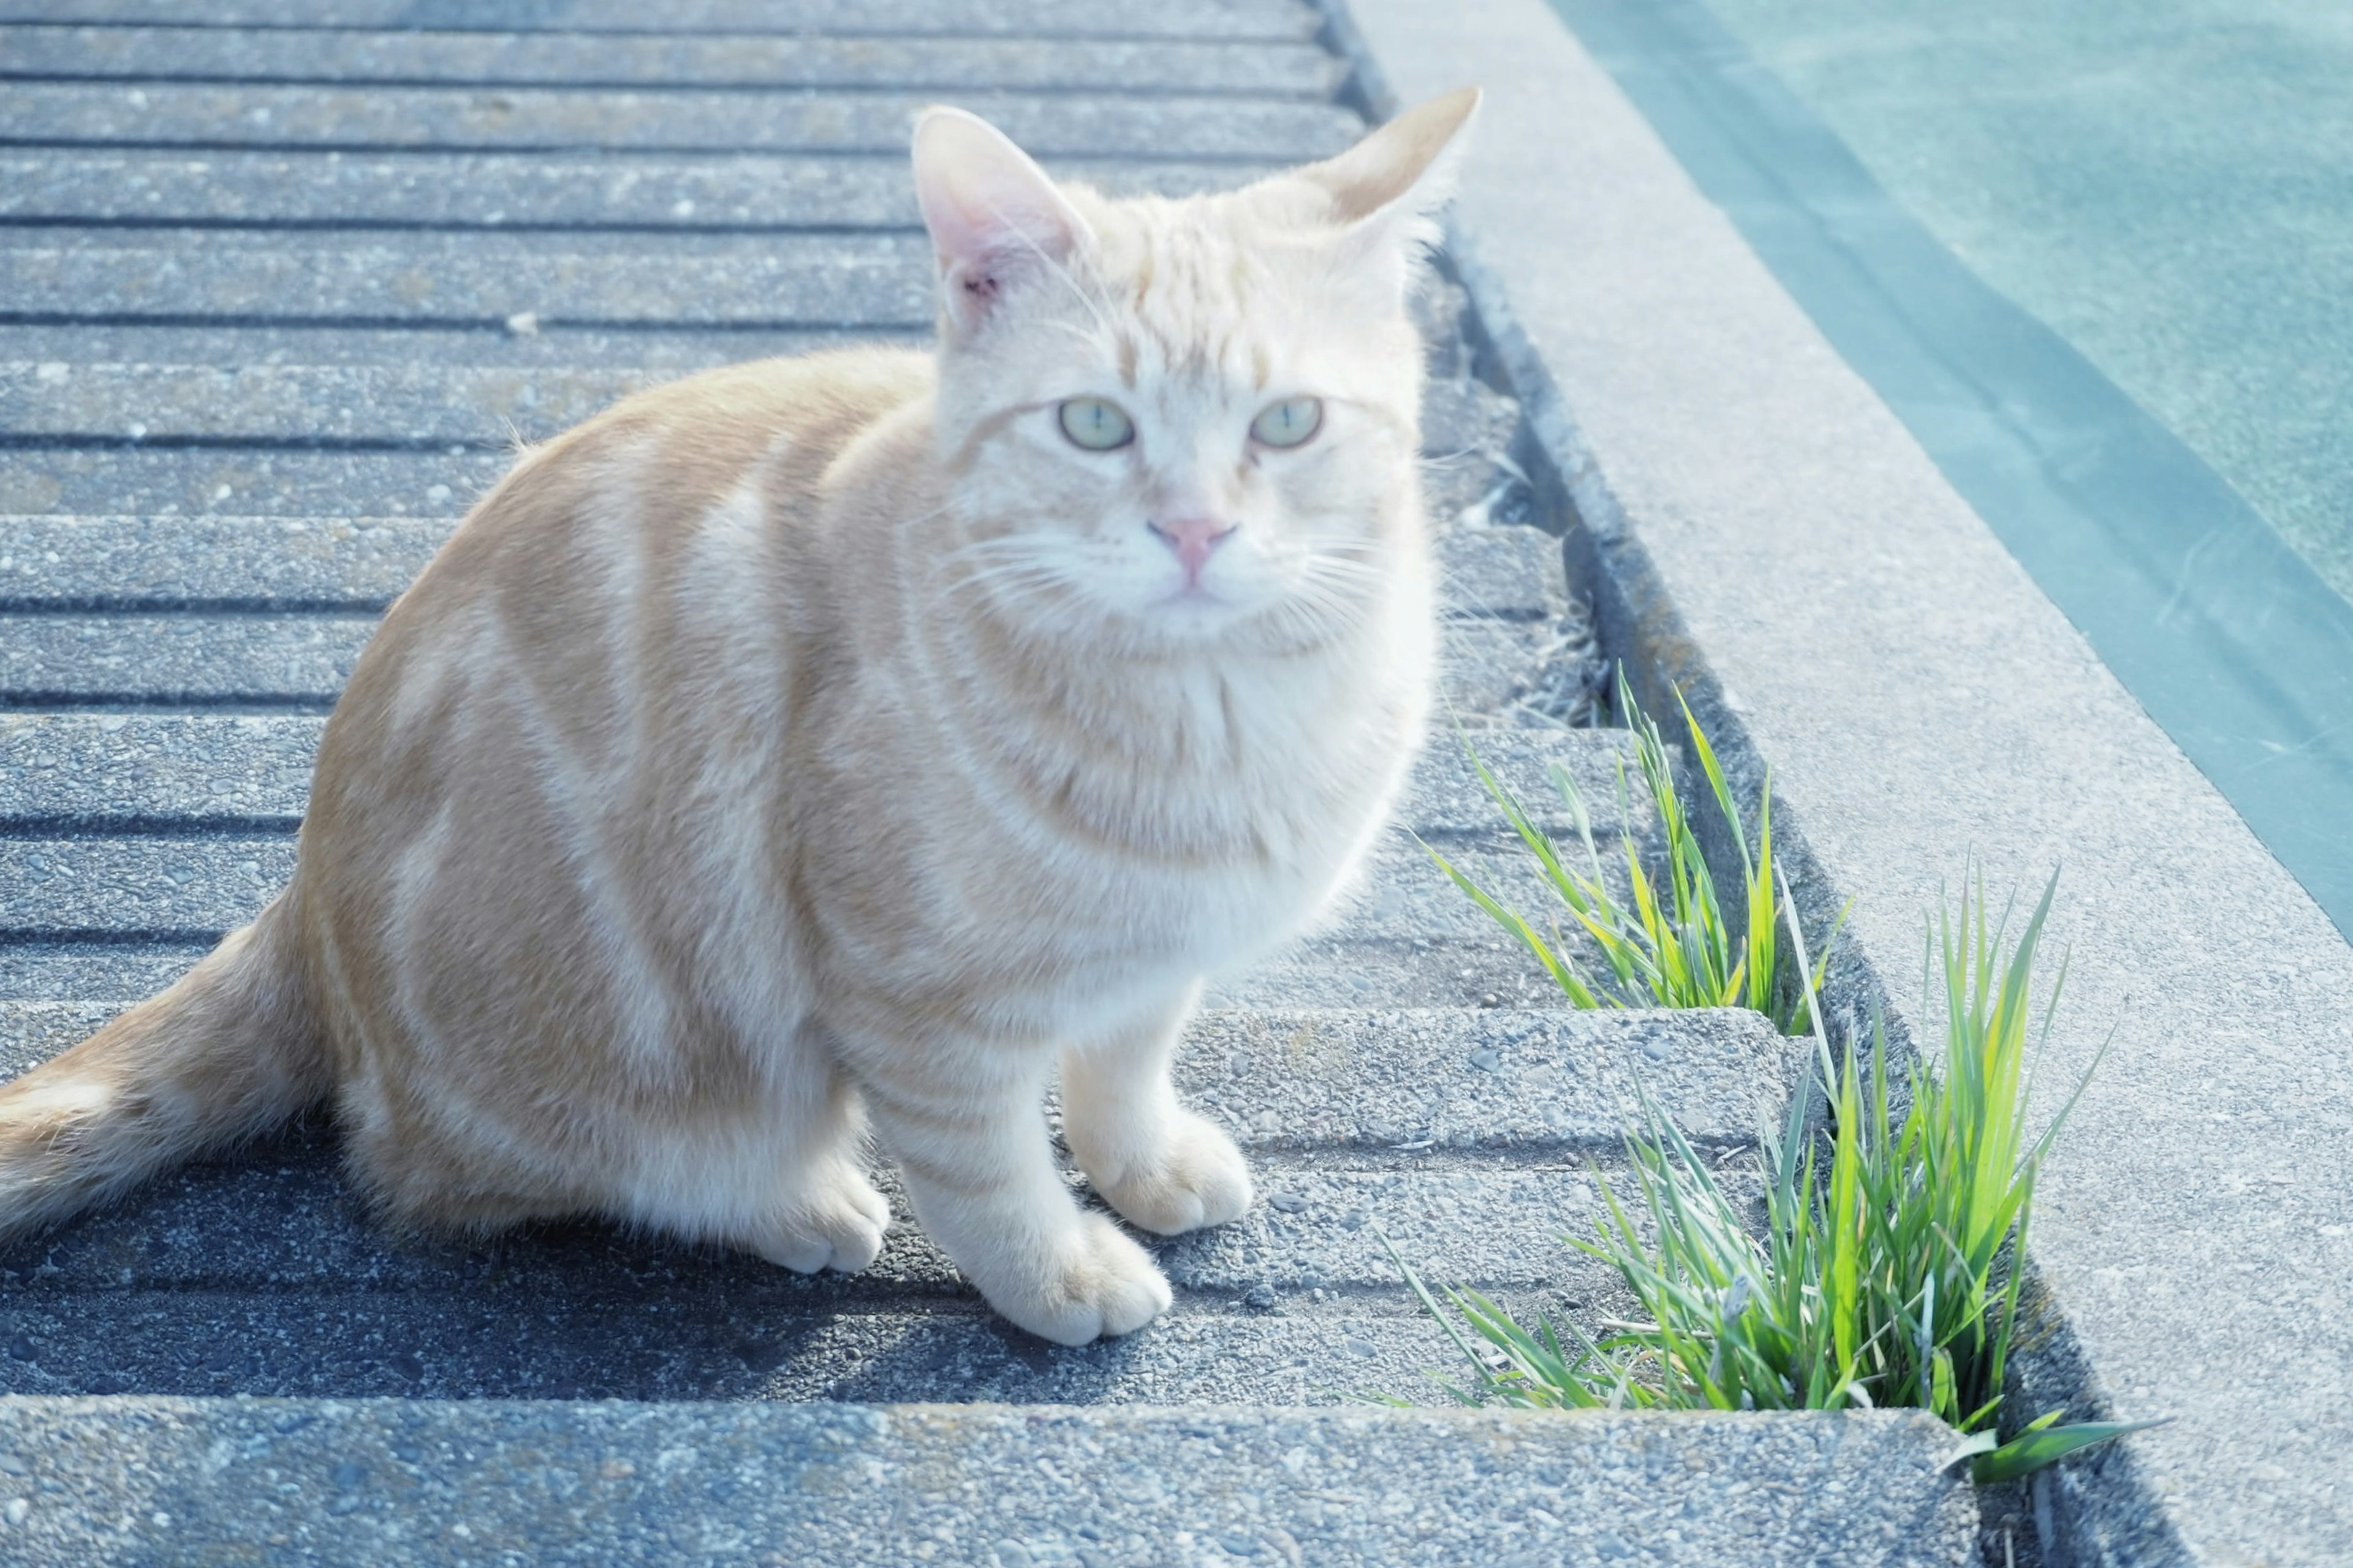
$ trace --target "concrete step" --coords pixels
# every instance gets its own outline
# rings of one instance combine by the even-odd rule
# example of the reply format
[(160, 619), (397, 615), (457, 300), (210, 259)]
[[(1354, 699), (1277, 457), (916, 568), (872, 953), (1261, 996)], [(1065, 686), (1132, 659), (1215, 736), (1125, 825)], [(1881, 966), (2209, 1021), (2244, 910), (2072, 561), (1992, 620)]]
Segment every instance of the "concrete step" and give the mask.
[[(306, 808), (311, 767), (325, 719), (297, 714), (54, 712), (0, 714), (0, 825), (21, 836), (48, 822), (64, 830), (182, 834), (212, 827), (290, 834)], [(1586, 795), (1597, 832), (1613, 839), (1617, 832), (1616, 785), (1619, 761), (1630, 755), (1626, 731), (1505, 731), (1474, 737), (1479, 759), (1555, 831), (1567, 831), (1568, 818), (1549, 782), (1549, 769), (1558, 763)], [(1396, 818), (1422, 837), (1439, 841), (1494, 837), (1503, 821), (1458, 739), (1434, 733), (1416, 764)]]
[(331, 707), (376, 624), (375, 615), (255, 614), (230, 616), (0, 616), (0, 701), (12, 704), (227, 703)]
[(1917, 1412), (1764, 1416), (1365, 1410), (1309, 1411), (403, 1402), (234, 1402), (140, 1398), (0, 1403), (0, 1426), (33, 1496), (11, 1515), (27, 1547), (53, 1561), (262, 1560), (297, 1546), (311, 1560), (396, 1564), (517, 1559), (540, 1563), (900, 1565), (925, 1561), (1067, 1565), (1269, 1563), (1590, 1564), (1633, 1558), (1665, 1568), (1734, 1563), (1840, 1563), (1852, 1568), (1953, 1568), (1975, 1563), (1975, 1505), (1966, 1481), (1947, 1473), (1951, 1432)]
[(17, 25), (0, 32), (0, 78), (422, 84), (900, 89), (1166, 92), (1303, 97), (1328, 101), (1339, 86), (1345, 68), (1314, 43), (960, 37), (857, 37), (385, 31), (215, 27), (50, 26)]
[[(1189, 1098), (1249, 1148), (1294, 1155), (1331, 1149), (1369, 1158), (1404, 1152), (1415, 1170), (1437, 1169), (1431, 1163), (1501, 1151), (1556, 1156), (1567, 1151), (1614, 1149), (1637, 1083), (1645, 1085), (1697, 1142), (1732, 1147), (1754, 1139), (1757, 1112), (1785, 1099), (1791, 1063), (1803, 1054), (1746, 1009), (1595, 1011), (1394, 1007), (1208, 1009), (1190, 1026), (1177, 1082)], [(0, 1000), (0, 1068), (12, 1077), (90, 1034), (135, 997), (100, 1001)], [(1335, 1197), (1284, 1210), (1294, 1215), (1322, 1203), (1301, 1225), (1343, 1217), (1350, 1207)], [(1348, 1184), (1377, 1183), (1388, 1164), (1352, 1165)]]
[[(448, 535), (464, 496), (442, 481), (438, 516), (422, 517), (333, 515), (315, 518), (227, 515), (100, 516), (0, 514), (0, 611), (185, 609), (189, 608), (380, 610), (406, 588)], [(1450, 531), (1438, 540), (1442, 602), (1451, 615), (1471, 618), (1546, 620), (1561, 615), (1568, 600), (1559, 541), (1533, 528), (1494, 528)]]
[(1314, 38), (1321, 22), (1316, 12), (1295, 0), (1174, 0), (1133, 13), (1108, 11), (1088, 0), (678, 0), (654, 10), (625, 0), (19, 0), (0, 13), (0, 22), (137, 24), (205, 27), (385, 28), (599, 34), (711, 34), (793, 37), (837, 31), (858, 36), (1007, 36), (1029, 38), (1199, 38), (1292, 44)]
[(156, 442), (246, 446), (287, 443), (322, 447), (442, 447), (452, 445), (511, 452), (515, 439), (536, 440), (562, 432), (627, 395), (678, 374), (622, 367), (533, 367), (443, 366), (413, 363), (353, 366), (75, 364), (0, 363), (0, 435), (26, 440), (85, 444)]
[[(781, 321), (703, 325), (667, 323), (520, 324), (520, 330), (494, 320), (369, 324), (364, 318), (280, 318), (252, 323), (224, 316), (115, 318), (100, 315), (36, 319), (0, 326), (0, 363), (203, 366), (264, 365), (364, 366), (412, 363), (437, 366), (512, 370), (610, 366), (643, 372), (663, 379), (718, 366), (831, 347), (883, 342), (916, 346), (923, 337), (913, 327)], [(93, 443), (42, 449), (41, 456)], [(284, 447), (282, 439), (256, 445)]]
[[(709, 229), (768, 233), (921, 228), (902, 147), (885, 153), (795, 158), (743, 153), (695, 156), (637, 153), (625, 160), (592, 154), (362, 151), (269, 151), (208, 147), (199, 152), (67, 147), (33, 153), (0, 148), (0, 222), (484, 228), (631, 228), (682, 234)], [(1277, 167), (1272, 159), (1206, 163), (1115, 161), (1096, 153), (1050, 161), (1054, 173), (1113, 193), (1181, 195), (1229, 186)]]
[[(753, 1258), (628, 1237), (591, 1222), (541, 1227), (471, 1247), (391, 1237), (372, 1225), (335, 1163), (331, 1139), (271, 1142), (247, 1152), (241, 1163), (190, 1166), (108, 1210), (0, 1253), (11, 1314), (46, 1302), (69, 1326), (80, 1294), (163, 1290), (243, 1298), (369, 1292), (419, 1294), (533, 1317), (557, 1300), (730, 1299), (710, 1307), (758, 1320), (772, 1312), (986, 1310), (949, 1261), (912, 1222), (891, 1172), (877, 1173), (897, 1215), (878, 1260), (855, 1276), (798, 1277)], [(1224, 1310), (1263, 1285), (1278, 1305), (1296, 1298), (1377, 1296), (1405, 1312), (1409, 1300), (1380, 1236), (1428, 1274), (1499, 1291), (1548, 1291), (1583, 1300), (1610, 1288), (1613, 1275), (1562, 1241), (1564, 1234), (1591, 1235), (1601, 1212), (1583, 1151), (1567, 1151), (1551, 1164), (1398, 1154), (1361, 1163), (1253, 1152), (1253, 1173), (1271, 1193), (1308, 1205), (1299, 1215), (1272, 1207), (1268, 1197), (1230, 1225), (1168, 1241), (1143, 1237), (1194, 1310)], [(0, 1380), (18, 1393), (47, 1389), (0, 1363)], [(1604, 1168), (1622, 1195), (1632, 1184), (1614, 1158)]]
[(544, 326), (617, 322), (706, 325), (797, 323), (927, 331), (932, 322), (934, 253), (922, 235), (784, 236), (597, 234), (315, 233), (59, 227), (20, 232), (0, 238), (0, 289), (13, 316), (233, 317), (245, 321), (352, 319), (371, 323), (500, 322), (529, 311)]
[[(261, 835), (242, 828), (195, 837), (0, 837), (0, 942), (58, 932), (103, 940), (216, 938), (250, 919), (292, 874), (295, 840), (280, 831)], [(1392, 948), (1420, 941), (1456, 946), (1488, 943), (1498, 932), (1489, 918), (1461, 894), (1419, 847), (1399, 838), (1379, 843), (1368, 856), (1362, 886), (1345, 898), (1320, 934), (1334, 945)], [(1450, 848), (1449, 857), (1523, 910), (1544, 910), (1546, 889), (1514, 841), (1490, 833), (1483, 840)]]
[[(110, 442), (101, 446), (17, 447), (0, 465), (0, 512), (11, 515), (10, 532), (31, 513), (64, 518), (133, 515), (161, 520), (212, 514), (252, 515), (301, 522), (413, 515), (453, 520), (512, 466), (512, 451), (466, 447), (391, 451), (343, 451), (257, 448), (138, 448)], [(7, 551), (16, 582), (37, 582), (78, 552), (74, 547), (54, 538), (31, 553)], [(45, 560), (54, 549), (60, 561)]]
[[(375, 626), (375, 614), (320, 609), (297, 612), (79, 613), (0, 613), (0, 702), (28, 706), (236, 704), (327, 708), (333, 703)], [(1554, 631), (1545, 623), (1457, 620), (1445, 627), (1441, 647), (1444, 697), (1461, 715), (1493, 714), (1508, 706), (1546, 666)]]
[(47, 1399), (115, 1394), (271, 1398), (495, 1398), (1313, 1405), (1354, 1394), (1392, 1395), (1419, 1404), (1450, 1403), (1431, 1373), (1457, 1356), (1436, 1322), (1393, 1301), (1291, 1304), (1265, 1313), (1227, 1301), (1179, 1312), (1124, 1344), (1050, 1348), (963, 1300), (850, 1311), (797, 1306), (716, 1289), (684, 1297), (628, 1293), (603, 1280), (596, 1294), (533, 1303), (507, 1293), (120, 1291), (27, 1296), (11, 1307), (8, 1342), (34, 1357), (0, 1372), (0, 1387)]
[[(1250, 1151), (1261, 1199), (1234, 1225), (1154, 1247), (1178, 1292), (1177, 1316), (1121, 1353), (1047, 1348), (997, 1324), (910, 1221), (890, 1172), (878, 1173), (900, 1218), (876, 1266), (856, 1277), (797, 1277), (738, 1254), (692, 1248), (590, 1224), (537, 1227), (480, 1244), (390, 1237), (371, 1224), (335, 1168), (332, 1137), (318, 1127), (168, 1175), (113, 1208), (0, 1255), (0, 1392), (58, 1394), (126, 1392), (677, 1398), (915, 1397), (1324, 1399), (1356, 1392), (1433, 1395), (1419, 1373), (1447, 1361), (1380, 1245), (1384, 1236), (1432, 1276), (1472, 1282), (1534, 1310), (1595, 1318), (1630, 1307), (1611, 1275), (1560, 1241), (1598, 1223), (1596, 1171), (1627, 1190), (1616, 1142), (1638, 1080), (1702, 1142), (1736, 1155), (1761, 1115), (1776, 1114), (1793, 1047), (1747, 1012), (1556, 1014), (1389, 1012), (1207, 1014), (1186, 1042), (1183, 1090)], [(0, 1004), (0, 1058), (11, 1071), (93, 1026), (110, 1008)]]
[[(292, 147), (642, 152), (904, 153), (913, 119), (940, 94), (902, 91), (730, 94), (642, 89), (366, 87), (153, 82), (141, 86), (17, 80), (0, 101), (0, 137), (16, 143)], [(1231, 97), (1043, 96), (967, 90), (955, 96), (1038, 155), (1300, 162), (1335, 153), (1362, 133), (1364, 122), (1354, 111), (1328, 102)]]

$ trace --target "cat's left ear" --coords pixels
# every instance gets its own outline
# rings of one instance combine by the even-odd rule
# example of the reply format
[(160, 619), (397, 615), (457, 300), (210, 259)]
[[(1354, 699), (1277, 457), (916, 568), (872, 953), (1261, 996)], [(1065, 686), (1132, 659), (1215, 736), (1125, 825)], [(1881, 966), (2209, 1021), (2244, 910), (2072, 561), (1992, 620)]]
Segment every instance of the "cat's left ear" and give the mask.
[(1432, 217), (1451, 195), (1463, 132), (1482, 100), (1478, 88), (1464, 88), (1421, 103), (1392, 119), (1336, 157), (1295, 171), (1295, 176), (1323, 189), (1330, 198), (1330, 218), (1342, 226), (1345, 248), (1361, 256), (1385, 252), (1400, 257), (1437, 237)]
[(923, 112), (913, 132), (913, 162), (918, 203), (938, 254), (944, 306), (950, 321), (961, 332), (978, 329), (1015, 284), (1059, 267), (1093, 235), (1088, 224), (1039, 166), (992, 124), (962, 110), (936, 106)]

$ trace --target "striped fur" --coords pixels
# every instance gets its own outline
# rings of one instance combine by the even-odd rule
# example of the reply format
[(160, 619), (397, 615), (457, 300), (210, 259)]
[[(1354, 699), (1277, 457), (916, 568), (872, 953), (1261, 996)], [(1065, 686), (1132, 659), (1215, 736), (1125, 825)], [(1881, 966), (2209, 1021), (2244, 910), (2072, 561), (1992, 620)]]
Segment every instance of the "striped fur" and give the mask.
[[(1351, 875), (1397, 791), (1424, 725), (1433, 637), (1430, 575), (1415, 473), (1420, 349), (1404, 307), (1435, 190), (1429, 170), (1475, 102), (1464, 93), (1403, 118), (1341, 158), (1221, 197), (1122, 203), (1057, 186), (980, 121), (936, 110), (917, 130), (916, 178), (943, 261), (939, 352), (861, 351), (732, 367), (640, 395), (522, 458), (386, 616), (326, 731), (292, 885), (185, 983), (0, 1093), (0, 1234), (51, 1220), (192, 1152), (331, 1099), (358, 1180), (398, 1222), (483, 1228), (582, 1212), (743, 1247), (793, 1269), (860, 1268), (878, 1255), (888, 1211), (862, 1173), (869, 1125), (900, 1163), (919, 1220), (997, 1308), (1027, 1329), (1071, 1344), (1138, 1328), (1169, 1301), (1149, 1257), (1108, 1220), (1074, 1206), (1057, 1173), (1039, 1100), (1059, 1067), (1070, 1147), (1100, 1192), (1134, 1225), (1166, 1234), (1231, 1219), (1251, 1192), (1240, 1152), (1174, 1095), (1167, 1061), (1204, 976), (1249, 961), (1314, 919)], [(1138, 438), (1121, 451), (1082, 451), (1056, 425), (1059, 403), (1106, 397), (1131, 414)], [(1323, 398), (1323, 428), (1296, 449), (1252, 442), (1259, 410), (1299, 395)], [(1166, 536), (1172, 517), (1232, 524), (1190, 588)]]

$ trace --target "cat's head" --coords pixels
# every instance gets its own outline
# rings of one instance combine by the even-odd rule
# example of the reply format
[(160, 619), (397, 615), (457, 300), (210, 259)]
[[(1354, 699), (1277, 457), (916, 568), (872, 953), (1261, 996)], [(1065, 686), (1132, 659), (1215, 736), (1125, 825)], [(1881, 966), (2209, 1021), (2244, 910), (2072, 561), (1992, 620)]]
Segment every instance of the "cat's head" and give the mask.
[(940, 331), (937, 435), (951, 498), (977, 542), (958, 552), (952, 579), (1044, 630), (1145, 650), (1244, 639), (1316, 643), (1387, 601), (1389, 574), (1421, 570), (1416, 465), (1422, 348), (1407, 308), (1447, 184), (1444, 153), (1479, 102), (1469, 89), (1410, 110), (1338, 156), (1221, 195), (1115, 201), (1054, 182), (998, 132), (966, 112), (934, 109), (918, 122), (913, 153), (917, 194), (939, 258)]

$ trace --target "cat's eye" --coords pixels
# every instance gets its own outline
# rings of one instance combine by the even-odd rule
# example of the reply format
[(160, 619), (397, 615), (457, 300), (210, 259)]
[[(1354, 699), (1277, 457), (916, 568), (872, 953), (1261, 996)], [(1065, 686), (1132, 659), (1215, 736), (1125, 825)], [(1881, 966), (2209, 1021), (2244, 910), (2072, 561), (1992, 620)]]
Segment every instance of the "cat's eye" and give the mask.
[(1320, 427), (1323, 413), (1322, 400), (1309, 395), (1286, 399), (1270, 405), (1257, 416), (1250, 428), (1252, 437), (1264, 446), (1280, 448), (1294, 447), (1309, 440)]
[(1075, 445), (1090, 451), (1106, 451), (1124, 447), (1134, 439), (1134, 430), (1131, 418), (1114, 404), (1102, 398), (1080, 397), (1064, 401), (1060, 406), (1058, 419), (1064, 435)]

